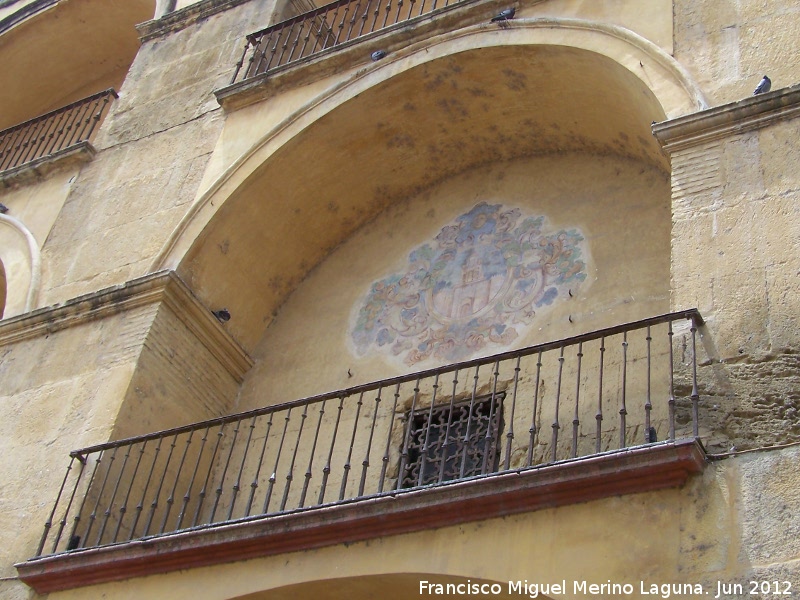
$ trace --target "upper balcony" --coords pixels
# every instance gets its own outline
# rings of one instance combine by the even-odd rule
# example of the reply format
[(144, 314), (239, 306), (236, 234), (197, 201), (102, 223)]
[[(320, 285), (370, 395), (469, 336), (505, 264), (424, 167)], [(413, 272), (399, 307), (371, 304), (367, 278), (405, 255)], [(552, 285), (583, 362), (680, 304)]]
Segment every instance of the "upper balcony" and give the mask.
[(600, 498), (679, 485), (704, 464), (699, 425), (696, 346), (701, 317), (695, 309), (624, 324), (565, 339), (129, 439), (74, 451), (34, 558), (17, 566), (21, 579), (41, 593), (105, 581), (293, 551), (466, 522)]
[(41, 172), (59, 161), (68, 157), (77, 157), (90, 158), (95, 153), (89, 141), (109, 110), (111, 101), (118, 96), (113, 89), (108, 89), (0, 132), (0, 179), (4, 182), (15, 180), (27, 173), (36, 171)]

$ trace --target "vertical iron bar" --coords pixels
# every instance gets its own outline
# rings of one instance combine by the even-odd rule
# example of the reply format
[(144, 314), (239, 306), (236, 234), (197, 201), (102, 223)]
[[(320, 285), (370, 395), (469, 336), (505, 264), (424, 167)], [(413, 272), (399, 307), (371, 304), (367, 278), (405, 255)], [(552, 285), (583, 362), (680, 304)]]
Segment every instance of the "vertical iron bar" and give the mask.
[[(80, 546), (80, 537), (76, 534), (82, 514), (96, 475), (99, 462), (99, 458), (95, 463), (92, 472), (81, 500), (80, 506), (75, 514), (69, 537), (70, 546), (73, 540), (78, 540), (74, 545), (76, 548)], [(88, 463), (89, 455), (87, 455), (83, 460), (84, 464)], [(84, 536), (84, 542), (88, 537)]]
[(697, 326), (695, 316), (690, 316), (691, 322), (692, 356), (692, 391), (691, 395), (692, 407), (693, 435), (695, 438), (699, 438), (699, 393), (697, 381), (697, 362), (696, 339)]
[(382, 459), (382, 467), (379, 480), (378, 494), (379, 493), (383, 492), (384, 482), (389, 461), (389, 455), (391, 443), (391, 439), (394, 426), (394, 422), (399, 398), (400, 383), (398, 382), (395, 389), (393, 407), (392, 407), (390, 424), (388, 432), (384, 455)]
[(127, 510), (127, 507), (134, 484), (147, 444), (147, 439), (142, 444), (139, 451), (139, 455), (126, 492), (124, 500), (120, 508), (120, 513), (118, 521), (112, 541), (114, 543), (116, 542)]
[(598, 408), (595, 416), (596, 422), (596, 451), (597, 453), (601, 452), (602, 422), (603, 418), (603, 384), (604, 366), (605, 340), (605, 336), (602, 336), (600, 344), (599, 375)]
[(338, 29), (339, 30), (336, 34), (332, 47), (334, 47), (347, 40), (340, 40), (345, 24), (346, 19), (350, 8), (350, 2), (345, 7), (344, 13), (341, 18), (339, 22)]
[[(44, 527), (44, 531), (39, 544), (36, 554), (37, 557), (41, 555), (53, 522), (54, 516), (59, 504), (76, 456), (72, 456), (69, 463), (61, 485), (52, 509), (46, 522)], [(54, 552), (61, 534), (61, 533), (60, 530), (53, 547)], [(76, 480), (75, 488), (77, 488), (78, 483)], [(65, 519), (67, 514), (65, 511)]]
[(325, 466), (323, 468), (323, 475), (321, 483), (320, 492), (318, 500), (318, 504), (323, 504), (327, 483), (331, 469), (331, 462), (338, 431), (341, 416), (343, 408), (343, 404), (345, 396), (341, 396), (339, 404), (331, 442)]
[(651, 395), (651, 344), (652, 338), (650, 325), (647, 325), (647, 332), (646, 340), (647, 344), (647, 355), (646, 392), (645, 415), (645, 425), (644, 429), (645, 433), (645, 443), (649, 443), (652, 442), (650, 433), (651, 425), (651, 412), (652, 408)]
[(280, 506), (282, 512), (285, 508), (288, 498), (290, 487), (293, 480), (293, 472), (301, 438), (305, 422), (307, 418), (307, 412), (309, 403), (308, 400), (305, 404), (298, 430), (295, 447), (291, 458), (286, 478), (285, 488)]
[(572, 458), (577, 458), (577, 452), (578, 434), (580, 422), (579, 417), (579, 399), (581, 384), (580, 380), (582, 359), (583, 355), (582, 348), (582, 342), (579, 341), (577, 357), (577, 377), (575, 403), (573, 419), (572, 453)]
[(353, 424), (353, 428), (351, 438), (347, 459), (343, 468), (343, 476), (340, 489), (339, 500), (343, 500), (346, 488), (348, 478), (351, 467), (351, 461), (353, 450), (354, 442), (356, 435), (358, 424), (358, 420), (363, 402), (363, 398), (364, 392), (362, 391), (359, 396), (356, 413)]
[(386, 28), (389, 16), (392, 9), (392, 4), (391, 0), (387, 0), (387, 4), (386, 4), (383, 22), (381, 26), (381, 30), (382, 29)]
[(504, 469), (508, 470), (510, 467), (511, 449), (514, 438), (514, 423), (518, 384), (519, 379), (521, 355), (518, 354), (514, 371), (514, 379), (512, 401), (509, 422), (509, 429), (506, 435), (506, 444), (504, 465)]
[(444, 479), (445, 466), (447, 461), (449, 446), (451, 445), (450, 436), (450, 431), (454, 409), (455, 396), (456, 396), (458, 380), (458, 369), (454, 371), (453, 387), (450, 399), (447, 421), (444, 437), (439, 439), (440, 454), (441, 458), (439, 474), (437, 479), (438, 483), (442, 483)]
[(48, 135), (49, 140), (45, 145), (43, 149), (43, 155), (45, 156), (51, 154), (55, 146), (58, 142), (58, 139), (62, 130), (64, 121), (68, 111), (63, 111), (59, 114), (57, 119), (53, 119), (54, 125), (53, 127)]
[(136, 516), (131, 527), (131, 534), (128, 540), (133, 539), (138, 522), (142, 513), (146, 496), (157, 462), (164, 438), (163, 436), (158, 438), (158, 443), (154, 451), (154, 455), (145, 485), (139, 502), (136, 507)]
[(109, 475), (112, 469), (115, 458), (119, 447), (115, 447), (109, 460), (109, 466), (105, 473), (97, 498), (95, 505), (89, 517), (89, 522), (86, 533), (84, 538), (88, 545), (90, 533), (95, 521), (100, 502), (108, 480)]
[(230, 81), (230, 85), (234, 84), (239, 73), (241, 69), (244, 64), (245, 59), (247, 55), (247, 52), (250, 46), (250, 39), (248, 37), (240, 60), (236, 63), (234, 73)]
[[(495, 443), (495, 432), (492, 425), (494, 418), (496, 403), (497, 387), (499, 375), (499, 360), (496, 360), (494, 368), (494, 378), (491, 396), (489, 416), (485, 438), (484, 451), (481, 474), (486, 474), (489, 468), (488, 459), (492, 442)], [(492, 464), (492, 469), (494, 468)]]
[(190, 480), (183, 498), (181, 510), (178, 516), (175, 529), (180, 531), (188, 506), (188, 504), (191, 499), (191, 494), (205, 447), (210, 429), (210, 425), (207, 425), (200, 443), (200, 447), (198, 451), (197, 458)]
[(623, 331), (623, 341), (622, 345), (623, 351), (622, 379), (621, 402), (621, 407), (619, 411), (620, 417), (620, 448), (624, 448), (626, 445), (626, 421), (627, 409), (626, 405), (627, 383), (627, 350), (628, 346), (627, 337), (627, 331)]
[(535, 440), (537, 432), (536, 419), (538, 410), (538, 406), (540, 382), (540, 375), (542, 364), (542, 350), (540, 349), (537, 356), (534, 398), (534, 402), (532, 411), (531, 424), (529, 431), (530, 436), (529, 441), (527, 461), (527, 467), (532, 465)]
[(88, 133), (86, 132), (93, 130), (92, 122), (95, 118), (99, 105), (99, 99), (97, 99), (87, 104), (87, 109), (84, 114), (85, 114), (82, 125), (77, 133), (75, 140), (75, 142), (79, 142), (88, 139)]
[(7, 156), (0, 163), (0, 170), (5, 170), (17, 166), (16, 161), (16, 157), (18, 156), (21, 140), (23, 139), (26, 132), (26, 127), (18, 126), (14, 132), (9, 135), (9, 141), (7, 147)]
[[(59, 528), (53, 543), (52, 552), (55, 553), (59, 542), (68, 521), (68, 517), (71, 510), (77, 492), (78, 486), (82, 478), (86, 463), (87, 462), (79, 457), (80, 469), (74, 486), (73, 487), (68, 503), (62, 518), (59, 523)], [(56, 501), (56, 505), (60, 500), (61, 492), (59, 492), (59, 495)], [(62, 482), (62, 491), (66, 479), (66, 477), (63, 484)], [(50, 517), (52, 523), (53, 513)], [(68, 540), (68, 548), (70, 545), (70, 540)], [(73, 455), (68, 471), (71, 466)]]
[(179, 480), (192, 439), (195, 430), (191, 430), (188, 435), (177, 471), (174, 477), (173, 484), (166, 502), (167, 505), (160, 529), (160, 533), (164, 532), (168, 518), (174, 503), (175, 494)]
[(229, 444), (229, 449), (227, 457), (225, 461), (223, 469), (220, 475), (218, 485), (215, 491), (215, 498), (210, 515), (208, 519), (208, 523), (213, 523), (224, 487), (224, 483), (226, 478), (233, 452), (236, 446), (236, 442), (242, 421), (239, 419), (235, 421), (235, 426), (232, 439)]
[(430, 433), (437, 393), (439, 385), (438, 384), (438, 380), (440, 375), (437, 371), (433, 386), (433, 392), (429, 412), (429, 416), (426, 425), (426, 429), (425, 440), (421, 451), (420, 466), (417, 485), (421, 486), (424, 478), (425, 466), (430, 446)]
[(373, 442), (377, 416), (382, 398), (382, 392), (383, 386), (379, 386), (375, 402), (371, 427), (365, 457), (362, 463), (362, 470), (358, 493), (358, 497), (363, 496), (364, 492), (367, 473), (370, 463), (371, 446)]
[(300, 37), (302, 33), (305, 21), (301, 21), (295, 25), (299, 26), (298, 27), (294, 42), (292, 43), (292, 47), (289, 55), (286, 61), (286, 63), (292, 62), (294, 53), (299, 43)]
[(148, 517), (143, 534), (143, 536), (147, 536), (149, 533), (150, 527), (156, 511), (157, 510), (161, 492), (165, 481), (173, 453), (176, 446), (178, 434), (176, 433), (171, 440), (170, 447), (158, 485), (150, 509)]
[(469, 446), (471, 423), (475, 402), (479, 377), (479, 370), (481, 365), (476, 365), (472, 393), (467, 418), (467, 424), (463, 441), (463, 449), (461, 465), (459, 472), (459, 478), (463, 478), (466, 472), (467, 450)]
[(45, 121), (44, 119), (36, 119), (28, 124), (28, 133), (24, 143), (22, 152), (20, 154), (19, 164), (23, 164), (32, 160), (37, 139)]
[(675, 439), (675, 406), (674, 383), (674, 361), (673, 338), (674, 334), (672, 324), (672, 319), (668, 323), (669, 357), (670, 362), (669, 369), (669, 397), (668, 401), (669, 413), (669, 440), (671, 441)]
[(361, 5), (361, 0), (358, 0), (353, 10), (352, 15), (350, 21), (350, 25), (346, 35), (345, 41), (350, 41), (351, 37), (354, 26), (359, 14)]
[(411, 407), (406, 425), (403, 447), (401, 453), (401, 458), (396, 489), (401, 489), (405, 476), (405, 472), (408, 467), (408, 460), (410, 439), (413, 426), (416, 406), (418, 400), (420, 389), (420, 384), (421, 378), (418, 377), (415, 384)]
[(287, 414), (284, 418), (285, 422), (279, 445), (277, 452), (273, 470), (268, 480), (268, 487), (263, 506), (262, 514), (267, 514), (272, 494), (277, 477), (277, 473), (283, 446), (291, 417), (292, 408), (291, 407), (287, 410)]
[(198, 495), (198, 502), (192, 522), (193, 527), (197, 525), (200, 516), (207, 492), (211, 476), (214, 468), (214, 464), (224, 433), (225, 423), (221, 423), (216, 435), (217, 435), (217, 439), (209, 461), (208, 471), (206, 473), (203, 485)]
[(228, 513), (227, 520), (231, 520), (235, 504), (241, 485), (241, 480), (255, 427), (257, 417), (255, 414), (251, 420), (247, 440), (243, 451), (242, 458), (236, 480), (233, 487), (232, 496)]
[(246, 507), (244, 517), (249, 516), (258, 486), (258, 482), (269, 437), (271, 429), (273, 423), (274, 411), (269, 413), (269, 418), (264, 436), (264, 440), (262, 446), (257, 466), (255, 471), (253, 480), (250, 485), (251, 489)]
[(558, 374), (556, 396), (555, 411), (554, 420), (552, 426), (553, 433), (552, 436), (552, 462), (557, 461), (557, 445), (560, 426), (559, 421), (559, 413), (562, 378), (564, 360), (564, 345), (562, 345), (560, 350)]
[(102, 106), (99, 106), (97, 111), (92, 118), (92, 122), (88, 132), (87, 131), (85, 139), (88, 140), (90, 139), (98, 123), (99, 123), (107, 109), (108, 105), (110, 101), (111, 94), (107, 94), (102, 98), (103, 102)]
[(298, 509), (304, 506), (307, 492), (313, 473), (312, 469), (315, 456), (316, 448), (318, 442), (321, 425), (323, 421), (325, 411), (325, 407), (327, 400), (322, 400), (318, 421), (315, 432), (314, 439), (310, 453), (308, 466), (305, 475), (303, 487), (298, 505)]

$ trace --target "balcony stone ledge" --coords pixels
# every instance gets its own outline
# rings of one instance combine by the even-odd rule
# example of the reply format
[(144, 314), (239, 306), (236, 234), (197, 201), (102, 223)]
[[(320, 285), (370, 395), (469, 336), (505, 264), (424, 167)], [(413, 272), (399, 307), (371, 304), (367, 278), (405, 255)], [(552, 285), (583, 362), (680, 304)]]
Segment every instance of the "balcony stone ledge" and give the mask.
[(361, 500), (233, 522), (110, 546), (79, 550), (29, 560), (16, 565), (20, 579), (41, 594), (107, 582), (366, 540), (573, 504), (608, 497), (682, 486), (692, 474), (702, 471), (707, 460), (699, 440), (683, 439), (599, 454), (582, 458), (397, 493), (386, 493)]
[(76, 165), (91, 161), (96, 154), (96, 150), (89, 141), (82, 141), (48, 155), (44, 156), (10, 169), (0, 171), (0, 188), (6, 188), (17, 187), (41, 180), (54, 171), (70, 168)]

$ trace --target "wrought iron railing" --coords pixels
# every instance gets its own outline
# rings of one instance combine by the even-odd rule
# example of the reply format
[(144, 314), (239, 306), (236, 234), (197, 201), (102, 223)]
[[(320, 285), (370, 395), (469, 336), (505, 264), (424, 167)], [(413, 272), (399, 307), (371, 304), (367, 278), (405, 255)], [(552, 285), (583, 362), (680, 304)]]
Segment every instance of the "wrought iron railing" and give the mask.
[(344, 44), (350, 41), (393, 26), (415, 20), (466, 0), (337, 0), (329, 4), (281, 22), (247, 36), (247, 41), (241, 60), (237, 63), (231, 84), (244, 80)]
[(697, 329), (703, 320), (695, 309), (630, 323), (544, 344), (137, 437), (74, 451), (37, 551), (38, 556), (114, 544), (353, 501), (504, 472), (525, 469), (678, 438), (698, 438)]
[(108, 110), (111, 100), (118, 96), (112, 88), (99, 93), (0, 132), (0, 173), (53, 154), (90, 139), (98, 124), (104, 117)]

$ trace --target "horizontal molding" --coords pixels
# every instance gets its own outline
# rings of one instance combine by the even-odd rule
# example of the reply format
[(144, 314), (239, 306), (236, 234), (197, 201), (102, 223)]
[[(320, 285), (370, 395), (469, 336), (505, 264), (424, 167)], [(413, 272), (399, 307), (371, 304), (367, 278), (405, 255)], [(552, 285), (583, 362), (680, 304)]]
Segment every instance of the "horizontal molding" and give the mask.
[(442, 527), (567, 505), (613, 496), (650, 491), (683, 485), (691, 474), (701, 472), (707, 461), (699, 441), (689, 439), (632, 448), (544, 466), (404, 492), (385, 494), (359, 501), (259, 518), (100, 548), (80, 550), (31, 560), (15, 565), (22, 580), (41, 594), (96, 584), (293, 552)]
[(140, 36), (140, 41), (145, 42), (186, 28), (197, 22), (213, 15), (246, 3), (252, 0), (202, 0), (193, 4), (167, 14), (158, 19), (149, 20), (136, 26)]
[(115, 286), (87, 294), (57, 305), (47, 307), (0, 321), (0, 346), (52, 333), (59, 330), (80, 325), (151, 304), (161, 303), (175, 313), (187, 327), (226, 368), (236, 381), (241, 382), (245, 373), (253, 366), (253, 360), (225, 330), (208, 309), (194, 295), (189, 288), (174, 271), (164, 270)]
[(96, 150), (89, 141), (82, 141), (53, 153), (0, 172), (0, 186), (7, 187), (15, 187), (30, 182), (40, 180), (53, 171), (65, 169), (91, 161), (96, 154)]
[(673, 152), (699, 145), (723, 138), (768, 126), (778, 121), (796, 118), (800, 113), (800, 83), (791, 87), (781, 89), (705, 110), (653, 125), (651, 130), (666, 151)]

